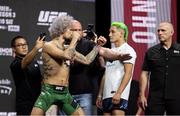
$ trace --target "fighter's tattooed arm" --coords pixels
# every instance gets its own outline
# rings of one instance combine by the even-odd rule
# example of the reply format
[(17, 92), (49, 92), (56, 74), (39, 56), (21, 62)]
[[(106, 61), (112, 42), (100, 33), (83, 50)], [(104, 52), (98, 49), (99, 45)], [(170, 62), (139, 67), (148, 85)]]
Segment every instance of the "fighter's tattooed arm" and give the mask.
[(95, 46), (91, 52), (85, 56), (81, 54), (76, 51), (76, 53), (74, 59), (74, 60), (84, 64), (88, 64), (87, 65), (91, 63), (96, 57), (98, 53), (98, 46)]
[(70, 49), (66, 49), (64, 52), (64, 57), (67, 59), (72, 60), (72, 59), (75, 55), (75, 48), (68, 48)]

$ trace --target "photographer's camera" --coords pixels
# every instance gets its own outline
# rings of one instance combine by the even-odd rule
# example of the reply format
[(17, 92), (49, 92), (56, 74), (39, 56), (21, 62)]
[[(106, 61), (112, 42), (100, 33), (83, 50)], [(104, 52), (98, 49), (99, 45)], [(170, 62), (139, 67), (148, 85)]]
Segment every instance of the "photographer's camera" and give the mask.
[(93, 40), (95, 37), (94, 30), (93, 32), (94, 25), (92, 24), (88, 24), (87, 28), (85, 32), (87, 35), (85, 37), (86, 39)]

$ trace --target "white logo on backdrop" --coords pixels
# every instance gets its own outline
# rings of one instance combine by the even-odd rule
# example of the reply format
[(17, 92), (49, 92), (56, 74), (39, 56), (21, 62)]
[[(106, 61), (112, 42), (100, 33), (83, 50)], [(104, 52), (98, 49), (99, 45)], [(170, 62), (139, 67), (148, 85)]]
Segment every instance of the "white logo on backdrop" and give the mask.
[(0, 112), (0, 116), (16, 116), (17, 115), (16, 112)]
[(13, 53), (12, 48), (0, 48), (0, 56), (12, 56)]
[(8, 79), (1, 79), (0, 82), (0, 94), (5, 95), (10, 95), (12, 90), (12, 87), (10, 87), (11, 83), (12, 82)]
[(20, 26), (18, 25), (14, 25), (14, 20), (16, 17), (16, 12), (15, 12), (8, 6), (0, 6), (0, 30), (6, 30), (10, 32), (19, 32), (20, 30)]
[(67, 14), (67, 12), (63, 12), (53, 11), (40, 11), (38, 19), (37, 25), (46, 26), (52, 25), (51, 24), (54, 18), (58, 17), (56, 16), (60, 16), (66, 14)]

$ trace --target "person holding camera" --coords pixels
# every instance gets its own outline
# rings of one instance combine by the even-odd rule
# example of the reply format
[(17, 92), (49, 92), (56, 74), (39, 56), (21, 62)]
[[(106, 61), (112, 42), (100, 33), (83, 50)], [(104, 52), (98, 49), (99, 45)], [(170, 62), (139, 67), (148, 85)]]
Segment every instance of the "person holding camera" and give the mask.
[(15, 54), (15, 58), (11, 64), (10, 67), (13, 78), (15, 83), (16, 91), (16, 109), (17, 115), (30, 115), (32, 109), (35, 101), (39, 95), (41, 90), (41, 86), (42, 76), (41, 74), (39, 65), (35, 59), (35, 57), (38, 53), (38, 50), (43, 47), (44, 43), (43, 38), (38, 37), (38, 38), (36, 41), (36, 43), (32, 50), (28, 53), (28, 44), (26, 40), (23, 36), (15, 36), (11, 41), (11, 45), (12, 49)]
[[(70, 91), (74, 98), (80, 105), (83, 109), (86, 115), (92, 115), (93, 113), (93, 103), (94, 91), (98, 91), (94, 89), (97, 86), (93, 85), (93, 81), (98, 79), (101, 75), (102, 74), (104, 69), (101, 67), (100, 66), (98, 60), (98, 55), (93, 62), (89, 65), (79, 64), (81, 63), (75, 62), (70, 66), (69, 89)], [(72, 30), (78, 32), (81, 36), (82, 39), (79, 41), (76, 47), (76, 50), (81, 53), (81, 54), (86, 55), (91, 51), (96, 44), (92, 40), (91, 42), (91, 38), (94, 36), (88, 34), (90, 30), (87, 29), (87, 36), (84, 37), (83, 34), (82, 26), (80, 22), (76, 20), (74, 20), (72, 24)]]

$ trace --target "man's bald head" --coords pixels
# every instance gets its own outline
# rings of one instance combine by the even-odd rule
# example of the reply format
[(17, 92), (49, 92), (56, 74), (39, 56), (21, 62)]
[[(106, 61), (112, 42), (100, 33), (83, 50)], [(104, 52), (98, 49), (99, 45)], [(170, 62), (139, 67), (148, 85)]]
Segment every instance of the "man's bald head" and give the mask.
[(164, 27), (168, 29), (173, 35), (174, 33), (174, 28), (172, 24), (173, 23), (167, 22), (163, 21), (165, 22), (161, 22), (159, 25), (159, 27)]
[(72, 22), (71, 31), (77, 31), (82, 37), (83, 35), (82, 26), (80, 22), (77, 20), (73, 20)]

